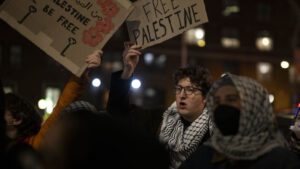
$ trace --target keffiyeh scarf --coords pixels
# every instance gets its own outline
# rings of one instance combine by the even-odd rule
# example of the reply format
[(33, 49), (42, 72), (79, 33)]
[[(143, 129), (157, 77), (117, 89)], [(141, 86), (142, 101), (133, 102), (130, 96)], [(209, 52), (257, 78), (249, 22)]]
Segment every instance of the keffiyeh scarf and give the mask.
[(231, 79), (239, 94), (241, 101), (241, 110), (238, 133), (235, 135), (227, 136), (223, 136), (217, 126), (214, 130), (214, 134), (209, 141), (208, 144), (209, 145), (219, 152), (232, 159), (237, 160), (253, 160), (270, 151), (275, 147), (284, 146), (284, 140), (274, 122), (274, 116), (272, 106), (269, 101), (269, 96), (267, 91), (258, 83), (250, 78), (228, 74), (226, 76), (215, 82), (208, 94), (206, 99), (207, 103), (207, 109), (213, 119), (213, 112), (217, 105), (214, 99), (214, 95), (218, 88), (224, 85), (223, 81), (229, 78)]
[(180, 116), (177, 111), (176, 104), (177, 103), (173, 103), (163, 114), (163, 119), (161, 129), (159, 136), (160, 141), (165, 144), (168, 150), (170, 151), (171, 169), (175, 169), (179, 167), (181, 163), (187, 159), (197, 148), (208, 131), (212, 133), (214, 127), (206, 109), (203, 112), (193, 123), (184, 130), (184, 124), (183, 124)]

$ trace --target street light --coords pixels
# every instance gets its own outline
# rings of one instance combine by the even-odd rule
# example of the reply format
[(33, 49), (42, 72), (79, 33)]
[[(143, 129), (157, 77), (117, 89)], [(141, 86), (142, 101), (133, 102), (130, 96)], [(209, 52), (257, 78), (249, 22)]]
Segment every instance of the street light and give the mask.
[(92, 81), (92, 83), (93, 87), (97, 88), (100, 87), (101, 83), (101, 80), (98, 78), (94, 78)]
[(135, 89), (139, 89), (141, 86), (141, 81), (138, 79), (134, 79), (133, 81), (132, 79), (131, 86), (131, 87)]

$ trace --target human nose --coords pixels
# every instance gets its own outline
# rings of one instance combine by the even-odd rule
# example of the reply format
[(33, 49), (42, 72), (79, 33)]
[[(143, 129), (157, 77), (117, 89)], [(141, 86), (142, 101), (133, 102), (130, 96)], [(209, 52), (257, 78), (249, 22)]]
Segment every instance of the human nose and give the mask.
[(179, 93), (180, 98), (181, 97), (186, 96), (186, 93), (185, 88), (181, 88), (180, 92)]

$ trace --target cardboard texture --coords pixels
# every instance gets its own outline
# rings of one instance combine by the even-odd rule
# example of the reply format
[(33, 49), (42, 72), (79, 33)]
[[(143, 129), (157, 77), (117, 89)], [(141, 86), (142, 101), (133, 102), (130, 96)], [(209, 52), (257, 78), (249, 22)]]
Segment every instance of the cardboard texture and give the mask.
[(129, 0), (39, 0), (6, 0), (0, 8), (0, 18), (2, 19), (54, 59), (76, 75), (80, 77), (86, 68), (85, 60), (87, 56), (97, 49), (101, 49), (125, 20), (134, 7)]
[(144, 0), (142, 1), (138, 1), (134, 3), (135, 7), (133, 11), (129, 16), (126, 21), (129, 34), (130, 40), (135, 43), (142, 46), (144, 48), (160, 43), (180, 34), (189, 29), (209, 21), (206, 14), (205, 5), (203, 0)]

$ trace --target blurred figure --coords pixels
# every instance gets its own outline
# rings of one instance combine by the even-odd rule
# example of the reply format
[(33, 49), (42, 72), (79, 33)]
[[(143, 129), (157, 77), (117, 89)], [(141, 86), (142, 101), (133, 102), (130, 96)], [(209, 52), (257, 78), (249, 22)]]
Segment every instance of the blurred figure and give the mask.
[(41, 127), (42, 122), (42, 118), (39, 111), (36, 109), (34, 105), (33, 105), (25, 99), (15, 94), (9, 93), (10, 94), (5, 94), (5, 106), (6, 110), (4, 115), (6, 122), (6, 133), (7, 135), (11, 140), (19, 142), (20, 141), (22, 142), (27, 138), (35, 134), (37, 134)]
[(76, 101), (64, 110), (61, 117), (56, 125), (47, 132), (46, 138), (41, 147), (41, 151), (44, 158), (43, 159), (46, 169), (74, 169), (97, 168), (124, 169), (168, 169), (168, 154), (165, 152), (163, 147), (153, 140), (147, 138), (143, 138), (135, 134), (132, 129), (126, 128), (113, 120), (110, 115), (105, 112), (97, 112), (94, 106), (84, 101)]
[[(171, 105), (162, 115), (162, 113), (152, 112), (129, 104), (129, 92), (132, 75), (138, 63), (141, 52), (139, 51), (140, 47), (136, 45), (126, 46), (123, 54), (124, 70), (112, 74), (111, 80), (110, 93), (108, 105), (108, 111), (115, 117), (122, 121), (126, 121), (132, 126), (141, 130), (142, 133), (146, 133), (153, 137), (159, 138), (160, 142), (167, 148), (170, 154), (171, 163), (170, 168), (178, 168), (180, 164), (204, 142), (209, 138), (213, 130), (213, 126), (205, 106), (206, 102), (205, 97), (211, 85), (211, 77), (210, 73), (207, 69), (200, 67), (190, 67), (178, 69), (174, 74), (174, 79), (176, 102)], [(157, 113), (161, 118), (157, 118)]]
[(7, 149), (4, 159), (5, 163), (4, 162), (1, 168), (6, 169), (41, 169), (45, 168), (42, 165), (41, 161), (41, 157), (37, 150), (33, 149), (33, 147), (25, 143), (20, 142), (18, 143), (12, 144), (11, 143)]
[(197, 169), (201, 168), (210, 169), (234, 169), (293, 169), (300, 168), (299, 160), (294, 154), (284, 147), (284, 139), (278, 130), (274, 120), (275, 119), (271, 105), (269, 101), (269, 97), (268, 93), (262, 86), (252, 79), (245, 77), (227, 74), (214, 83), (210, 91), (207, 95), (207, 108), (213, 119), (216, 125), (215, 131), (210, 140), (198, 149), (181, 167), (181, 169)]
[(295, 117), (294, 124), (294, 125), (289, 128), (292, 130), (292, 131), (290, 135), (289, 144), (290, 147), (292, 151), (296, 153), (299, 157), (300, 159), (300, 112), (298, 112)]
[[(9, 102), (16, 95), (8, 94), (4, 95), (3, 91), (2, 88), (2, 84), (0, 80), (0, 97), (1, 131), (1, 136), (0, 140), (1, 144), (0, 157), (0, 164), (1, 168), (6, 169), (42, 169), (42, 166), (40, 162), (40, 158), (38, 153), (30, 146), (26, 144), (19, 142), (10, 142), (8, 135), (10, 136), (9, 127), (13, 122), (7, 116), (7, 112), (4, 113), (5, 107), (5, 103)], [(30, 115), (34, 116), (32, 119), (38, 118), (35, 120), (28, 120), (28, 126), (35, 126), (36, 124), (31, 123), (39, 122), (36, 128), (39, 128), (41, 121), (39, 114), (34, 114), (37, 112), (30, 109), (31, 114)], [(27, 110), (26, 104), (20, 103), (16, 103), (17, 107), (22, 107), (22, 110)], [(23, 133), (24, 136), (31, 132), (33, 129), (30, 128)], [(32, 108), (30, 104), (28, 109)], [(24, 125), (21, 127), (20, 128), (24, 128)], [(13, 103), (15, 102), (10, 102)]]
[[(53, 125), (57, 120), (62, 110), (79, 96), (86, 82), (87, 77), (83, 77), (79, 78), (72, 76), (65, 87), (63, 92), (58, 101), (54, 110), (42, 126), (42, 119), (39, 113), (35, 107), (27, 101), (19, 96), (12, 94), (5, 94), (5, 112), (2, 117), (5, 119), (6, 137), (8, 138), (8, 142), (4, 148), (3, 162), (1, 168), (8, 169), (42, 169), (41, 159), (40, 155), (37, 150), (44, 138), (45, 133), (47, 132), (49, 127)], [(87, 57), (86, 61), (88, 69), (97, 67), (101, 64), (100, 55), (102, 55), (102, 51), (96, 51)], [(87, 70), (84, 76), (87, 76), (88, 71)]]
[[(56, 120), (60, 113), (63, 109), (77, 98), (78, 98), (80, 94), (84, 87), (86, 81), (88, 70), (87, 70), (83, 77), (79, 78), (74, 75), (70, 79), (66, 85), (52, 113), (48, 118), (42, 125), (42, 119), (35, 107), (24, 99), (14, 94), (6, 94), (5, 109), (6, 131), (7, 135), (12, 143), (19, 142), (27, 143), (32, 146), (36, 149), (38, 149), (44, 136), (48, 129)], [(101, 64), (101, 59), (102, 51), (98, 50), (93, 53), (87, 57), (86, 61), (88, 69), (97, 67)]]
[(4, 95), (2, 83), (1, 78), (0, 80), (0, 165), (2, 165), (4, 161), (3, 161), (5, 149), (8, 139), (7, 138), (5, 130), (6, 126), (4, 118)]

